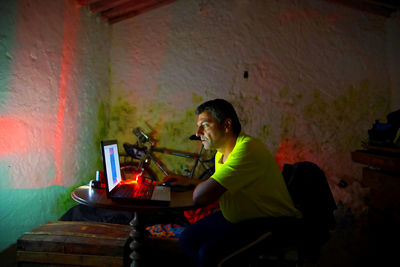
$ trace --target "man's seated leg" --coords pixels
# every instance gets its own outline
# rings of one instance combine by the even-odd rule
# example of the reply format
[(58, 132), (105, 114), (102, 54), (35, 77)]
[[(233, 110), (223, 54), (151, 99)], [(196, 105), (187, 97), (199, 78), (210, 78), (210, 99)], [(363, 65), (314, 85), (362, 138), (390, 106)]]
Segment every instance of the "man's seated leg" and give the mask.
[(212, 243), (217, 241), (222, 236), (224, 232), (227, 232), (233, 229), (233, 224), (229, 222), (225, 219), (220, 211), (218, 211), (207, 216), (203, 218), (191, 225), (187, 227), (180, 237), (179, 242), (182, 249), (195, 266), (208, 266), (206, 265), (201, 265), (204, 261), (203, 257), (207, 257), (206, 261), (211, 261), (208, 258), (214, 256), (216, 253), (208, 253), (208, 246)]
[[(270, 231), (277, 231), (281, 232), (292, 227), (295, 223), (296, 219), (292, 218), (263, 218), (251, 220), (236, 224), (232, 224), (224, 219), (221, 213), (217, 213), (213, 216), (200, 220), (198, 225), (194, 224), (193, 227), (189, 227), (184, 232), (180, 240), (180, 244), (193, 261), (200, 266), (215, 266), (223, 259), (245, 248), (250, 247), (264, 234)], [(247, 255), (248, 251), (243, 250), (236, 259), (239, 264), (239, 259), (244, 260), (248, 260), (242, 255)]]
[(221, 266), (241, 266), (248, 265), (255, 256), (262, 251), (278, 247), (281, 242), (285, 243), (296, 235), (296, 231), (298, 231), (300, 223), (300, 220), (293, 217), (277, 217), (273, 218), (259, 218), (246, 221), (236, 224), (233, 231), (228, 235), (224, 236), (222, 240), (215, 244), (213, 244), (214, 248), (219, 250), (224, 257), (220, 258), (219, 263), (226, 263)]

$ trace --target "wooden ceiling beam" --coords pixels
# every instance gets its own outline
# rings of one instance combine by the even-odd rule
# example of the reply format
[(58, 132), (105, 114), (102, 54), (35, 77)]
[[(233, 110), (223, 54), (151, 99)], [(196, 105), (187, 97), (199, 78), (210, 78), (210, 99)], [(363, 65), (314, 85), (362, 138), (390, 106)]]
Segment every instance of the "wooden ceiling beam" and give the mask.
[(152, 5), (156, 4), (159, 0), (136, 0), (125, 3), (119, 6), (103, 12), (102, 11), (101, 16), (104, 18), (110, 18), (114, 17), (121, 16), (132, 11), (136, 11), (142, 8), (145, 8)]
[(147, 12), (160, 7), (176, 1), (177, 0), (158, 0), (156, 4), (149, 6), (148, 7), (136, 10), (133, 10), (129, 12), (119, 16), (113, 17), (108, 20), (110, 24), (113, 24), (121, 21)]
[(400, 2), (396, 0), (388, 1), (383, 1), (369, 0), (365, 0), (363, 1), (374, 5), (379, 6), (385, 7), (391, 9), (396, 9), (400, 8)]
[(133, 0), (112, 0), (114, 1), (106, 0), (101, 0), (99, 1), (94, 3), (90, 5), (90, 9), (93, 13), (97, 13), (105, 11), (123, 4)]
[(99, 1), (101, 0), (77, 0), (77, 2), (81, 5), (89, 5)]
[(391, 13), (395, 12), (396, 10), (395, 8), (391, 8), (386, 5), (384, 5), (380, 4), (375, 1), (359, 0), (325, 0), (331, 2), (332, 2), (346, 6), (350, 8), (358, 9), (358, 10), (370, 13), (387, 17), (390, 17)]

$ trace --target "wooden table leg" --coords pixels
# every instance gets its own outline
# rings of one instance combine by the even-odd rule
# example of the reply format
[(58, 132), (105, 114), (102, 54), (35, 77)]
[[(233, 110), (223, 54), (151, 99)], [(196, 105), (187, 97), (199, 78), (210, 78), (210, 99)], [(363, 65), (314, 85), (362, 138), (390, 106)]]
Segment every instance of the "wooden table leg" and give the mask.
[(134, 212), (134, 217), (130, 223), (130, 225), (134, 229), (130, 232), (130, 236), (132, 239), (132, 241), (129, 246), (132, 251), (132, 252), (129, 257), (132, 261), (131, 263), (131, 267), (137, 267), (144, 266), (143, 260), (144, 256), (143, 254), (144, 252), (144, 243), (146, 236), (147, 238), (147, 233), (145, 229), (145, 226), (141, 224), (139, 217), (139, 212)]

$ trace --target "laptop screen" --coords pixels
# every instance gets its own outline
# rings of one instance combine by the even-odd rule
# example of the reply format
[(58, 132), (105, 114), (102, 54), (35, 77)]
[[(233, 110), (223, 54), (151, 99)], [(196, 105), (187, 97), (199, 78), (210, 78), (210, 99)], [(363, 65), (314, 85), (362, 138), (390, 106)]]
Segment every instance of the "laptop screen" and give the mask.
[(116, 140), (112, 140), (110, 141), (102, 141), (101, 143), (103, 159), (105, 178), (107, 179), (108, 189), (109, 192), (116, 187), (121, 180), (122, 180), (121, 176), (121, 172), (119, 158), (118, 147), (117, 142)]

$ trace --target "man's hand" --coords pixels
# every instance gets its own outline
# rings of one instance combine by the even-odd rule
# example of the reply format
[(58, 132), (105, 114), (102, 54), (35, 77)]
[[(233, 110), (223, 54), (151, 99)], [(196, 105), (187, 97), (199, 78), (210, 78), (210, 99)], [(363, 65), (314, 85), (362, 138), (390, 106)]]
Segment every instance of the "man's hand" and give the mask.
[(188, 186), (200, 184), (201, 180), (187, 177), (182, 175), (176, 174), (171, 174), (163, 178), (163, 182), (168, 182), (172, 185), (171, 186), (181, 185), (179, 186)]

